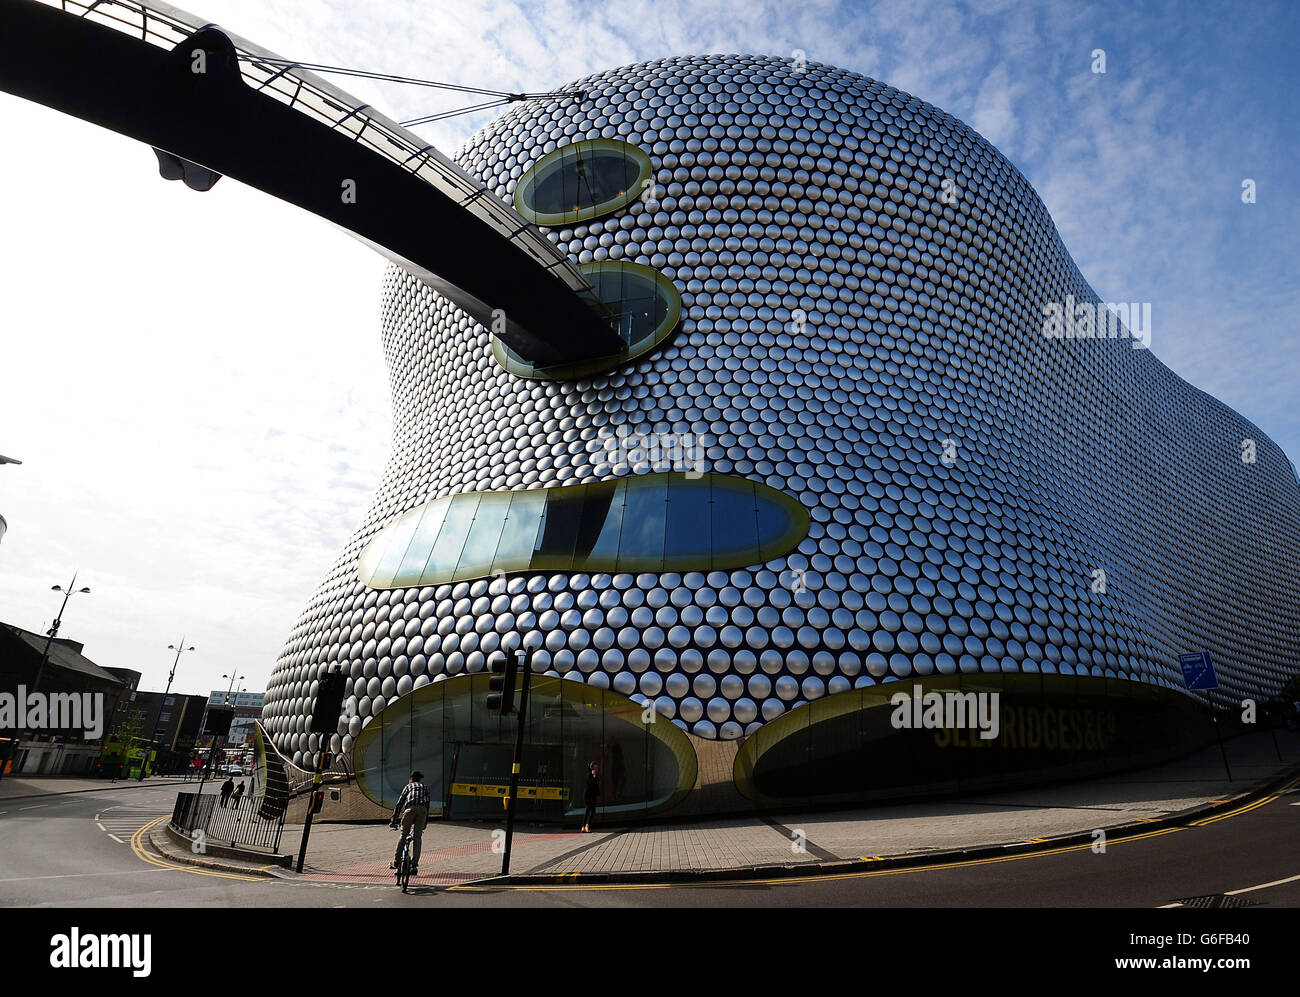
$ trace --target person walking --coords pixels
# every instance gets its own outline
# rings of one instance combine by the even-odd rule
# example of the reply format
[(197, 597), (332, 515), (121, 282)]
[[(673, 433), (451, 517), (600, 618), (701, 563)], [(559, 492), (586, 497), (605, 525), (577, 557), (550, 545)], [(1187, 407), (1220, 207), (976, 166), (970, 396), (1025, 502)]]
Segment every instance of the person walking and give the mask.
[(398, 829), (399, 821), (401, 831), (390, 869), (397, 869), (404, 843), (409, 835), (412, 839), (410, 854), (411, 864), (410, 876), (417, 876), (423, 834), (427, 821), (430, 805), (430, 792), (423, 782), (423, 772), (415, 771), (410, 774), (408, 783), (400, 793), (390, 824), (390, 829)]
[(234, 790), (234, 782), (230, 777), (221, 785), (221, 806), (225, 808)]
[(245, 783), (241, 780), (240, 782), (233, 792), (233, 805), (235, 809), (239, 808), (240, 803), (245, 791)]
[(590, 826), (595, 814), (597, 803), (600, 797), (600, 785), (598, 765), (595, 761), (590, 761), (584, 796), (586, 806), (586, 812), (581, 830), (583, 834), (590, 832)]

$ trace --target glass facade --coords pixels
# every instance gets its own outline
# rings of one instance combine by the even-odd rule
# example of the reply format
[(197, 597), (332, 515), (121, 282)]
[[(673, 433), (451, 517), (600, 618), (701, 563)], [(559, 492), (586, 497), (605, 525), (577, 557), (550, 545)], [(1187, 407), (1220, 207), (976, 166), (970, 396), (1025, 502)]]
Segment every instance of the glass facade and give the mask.
[[(602, 792), (598, 813), (644, 815), (675, 806), (696, 783), (697, 761), (688, 737), (670, 721), (612, 691), (564, 679), (533, 674), (521, 768), (518, 817), (523, 820), (559, 821), (581, 816), (585, 811), (584, 790), (589, 761), (599, 763)], [(413, 769), (422, 771), (431, 793), (431, 813), (457, 819), (501, 817), (515, 743), (518, 715), (502, 717), (487, 710), (488, 674), (474, 674), (427, 684), (389, 705), (368, 724), (357, 739), (353, 760), (359, 786), (369, 798), (391, 809)]]
[(638, 197), (652, 174), (652, 165), (648, 156), (635, 146), (613, 139), (590, 139), (567, 145), (544, 156), (522, 178), (515, 191), (515, 206), (522, 217), (538, 225), (555, 226), (568, 225), (600, 217), (622, 208)]
[(497, 361), (510, 372), (522, 377), (555, 380), (571, 380), (606, 371), (646, 354), (667, 340), (677, 326), (681, 311), (680, 295), (673, 283), (653, 268), (631, 262), (606, 260), (582, 265), (578, 268), (591, 284), (594, 294), (606, 311), (610, 324), (626, 346), (617, 354), (546, 367), (535, 366), (493, 336), (493, 350)]
[[(985, 791), (1041, 779), (1081, 778), (1180, 756), (1213, 738), (1204, 707), (1186, 694), (1128, 680), (1078, 675), (1006, 673), (919, 676), (855, 689), (806, 703), (760, 727), (742, 745), (733, 763), (733, 780), (742, 794), (759, 806), (807, 806), (889, 799), (946, 792)], [(996, 736), (981, 737), (980, 721)], [(939, 711), (926, 722), (924, 710)]]
[(520, 491), (470, 493), (440, 498), (404, 513), (374, 536), (357, 563), (360, 581), (376, 589), (432, 585), (524, 571), (639, 572), (727, 570), (765, 562), (788, 554), (808, 532), (809, 515), (796, 500), (759, 482), (727, 475), (670, 472), (625, 477), (582, 485)]

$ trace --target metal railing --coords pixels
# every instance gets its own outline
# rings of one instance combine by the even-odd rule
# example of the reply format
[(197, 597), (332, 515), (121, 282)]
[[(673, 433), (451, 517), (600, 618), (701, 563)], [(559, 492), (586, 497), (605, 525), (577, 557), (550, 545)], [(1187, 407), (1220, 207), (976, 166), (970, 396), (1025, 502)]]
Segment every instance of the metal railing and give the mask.
[(171, 823), (174, 829), (192, 838), (199, 838), (219, 844), (263, 850), (274, 853), (279, 849), (286, 813), (283, 807), (265, 807), (263, 797), (222, 799), (218, 794), (200, 794), (196, 792), (180, 792), (175, 802)]
[(204, 795), (194, 792), (183, 791), (178, 793), (170, 823), (177, 830), (188, 835), (193, 835), (194, 830), (206, 828), (212, 806), (216, 800), (216, 796)]

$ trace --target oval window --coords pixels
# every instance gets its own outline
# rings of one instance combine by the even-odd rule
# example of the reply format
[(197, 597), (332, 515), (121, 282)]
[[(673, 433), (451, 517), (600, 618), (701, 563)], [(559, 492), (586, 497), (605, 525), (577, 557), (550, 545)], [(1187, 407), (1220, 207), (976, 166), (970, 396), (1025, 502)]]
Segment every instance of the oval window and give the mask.
[(626, 348), (616, 354), (547, 367), (539, 367), (520, 356), (493, 335), (492, 341), (494, 355), (502, 367), (519, 377), (570, 380), (610, 370), (647, 353), (664, 342), (677, 327), (681, 311), (681, 297), (674, 284), (652, 267), (624, 261), (602, 261), (580, 265), (579, 269), (591, 284), (595, 296), (606, 312), (610, 323), (624, 343)]
[(728, 570), (762, 564), (790, 553), (807, 534), (811, 518), (798, 500), (758, 481), (720, 473), (663, 472), (619, 477), (582, 485), (511, 491), (465, 493), (436, 499), (399, 515), (372, 538), (358, 559), (358, 578), (364, 585), (382, 589), (432, 585), (523, 572), (672, 572)]
[(544, 156), (523, 177), (515, 189), (515, 205), (520, 215), (534, 224), (548, 226), (569, 225), (599, 217), (621, 209), (637, 197), (652, 174), (653, 168), (649, 156), (636, 147), (620, 140), (599, 138), (577, 142), (555, 150)]

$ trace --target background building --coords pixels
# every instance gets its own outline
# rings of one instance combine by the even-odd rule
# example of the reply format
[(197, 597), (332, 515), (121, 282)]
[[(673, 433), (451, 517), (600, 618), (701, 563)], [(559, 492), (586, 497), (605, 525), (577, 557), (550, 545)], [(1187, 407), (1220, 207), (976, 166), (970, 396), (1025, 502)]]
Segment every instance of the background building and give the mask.
[(0, 624), (0, 693), (12, 696), (22, 687), (29, 693), (92, 695), (100, 697), (103, 730), (95, 737), (83, 729), (28, 729), (24, 723), (0, 732), (0, 766), (8, 759), (6, 774), (84, 775), (93, 772), (104, 737), (111, 733), (119, 705), (130, 700), (132, 689), (120, 676), (99, 666), (83, 654), (83, 644), (67, 638), (57, 638), (51, 643), (49, 657), (41, 674), (38, 689), (33, 686), (48, 637), (10, 624)]
[(191, 755), (200, 737), (203, 719), (208, 702), (208, 697), (175, 693), (141, 692), (136, 695), (135, 704), (140, 711), (142, 736), (158, 743), (157, 771), (166, 772), (179, 769)]
[(230, 733), (225, 743), (229, 746), (240, 746), (245, 744), (252, 738), (253, 724), (262, 717), (264, 693), (243, 691), (229, 693), (225, 690), (213, 690), (207, 698), (207, 706), (218, 706), (229, 705), (234, 707), (234, 717), (231, 724)]
[[(1171, 373), (1141, 342), (1141, 320), (1111, 336), (1052, 336), (1044, 319), (1054, 309), (1102, 305), (1071, 259), (1041, 201), (1013, 165), (969, 126), (921, 100), (853, 72), (772, 58), (724, 56), (659, 60), (578, 80), (583, 100), (519, 105), (468, 142), (456, 162), (576, 261), (615, 315), (625, 351), (539, 370), (402, 268), (390, 269), (383, 290), (383, 341), (393, 375), (393, 454), (371, 510), (291, 631), (268, 687), (264, 720), (278, 748), (303, 767), (320, 748), (351, 750), (366, 793), (386, 805), (417, 764), (451, 812), (473, 812), (454, 786), (500, 781), (511, 729), (482, 709), (487, 660), (525, 645), (542, 675), (525, 776), (559, 794), (537, 808), (558, 819), (581, 808), (572, 795), (587, 759), (600, 758), (617, 784), (607, 808), (635, 815), (692, 803), (700, 810), (850, 801), (1082, 774), (1178, 754), (1205, 736), (1201, 696), (1184, 693), (1177, 655), (1208, 650), (1220, 668), (1219, 704), (1276, 694), (1300, 662), (1300, 485), (1286, 456), (1256, 426)], [(889, 727), (889, 697), (911, 686), (1002, 695), (1016, 732), (991, 745)], [(337, 732), (323, 743), (306, 730), (319, 674), (341, 667), (353, 682)], [(697, 478), (645, 460), (685, 435), (701, 447)], [(616, 453), (609, 441), (631, 437), (641, 456)]]

